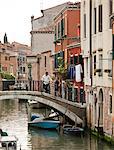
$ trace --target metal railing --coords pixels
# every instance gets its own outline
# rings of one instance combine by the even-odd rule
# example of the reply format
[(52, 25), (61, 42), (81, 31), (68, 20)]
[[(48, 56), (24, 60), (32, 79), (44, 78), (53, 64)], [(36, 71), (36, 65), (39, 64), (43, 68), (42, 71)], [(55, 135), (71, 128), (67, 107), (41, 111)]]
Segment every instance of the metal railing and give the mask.
[(83, 103), (81, 104), (85, 103), (85, 97), (83, 94), (83, 100), (79, 101), (77, 98), (77, 95), (74, 94), (72, 90), (72, 87), (69, 87), (67, 86), (63, 88), (61, 84), (60, 85), (58, 88), (58, 90), (55, 89), (55, 85), (54, 81), (52, 82), (50, 82), (50, 84), (46, 86), (43, 85), (42, 81), (28, 80), (16, 80), (18, 81), (13, 80), (7, 81), (7, 80), (5, 81), (1, 81), (0, 84), (0, 89), (1, 91), (10, 90), (21, 90), (34, 91), (38, 91), (43, 93), (44, 92), (52, 95), (58, 97), (74, 102)]

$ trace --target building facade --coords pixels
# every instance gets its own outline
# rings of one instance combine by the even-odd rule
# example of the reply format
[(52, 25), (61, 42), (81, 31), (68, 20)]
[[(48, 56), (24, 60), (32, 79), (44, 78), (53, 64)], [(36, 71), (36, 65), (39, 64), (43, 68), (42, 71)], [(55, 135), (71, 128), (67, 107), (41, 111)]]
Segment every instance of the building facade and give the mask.
[(63, 59), (64, 61), (64, 67), (67, 71), (67, 74), (66, 79), (63, 78), (62, 80), (66, 80), (67, 83), (69, 81), (71, 85), (72, 86), (67, 87), (68, 95), (64, 97), (69, 99), (67, 100), (78, 102), (84, 102), (84, 93), (82, 72), (83, 70), (83, 62), (81, 50), (80, 39), (80, 3), (73, 3), (69, 2), (67, 6), (54, 18), (55, 30), (55, 37), (54, 41), (55, 45), (55, 73), (58, 68), (59, 62), (59, 57)]
[[(113, 125), (112, 129), (114, 130), (114, 0), (111, 1), (112, 5), (111, 13), (110, 20), (112, 28), (112, 125)], [(113, 135), (114, 137), (114, 132)]]
[(54, 51), (54, 42), (53, 44), (54, 38), (54, 27), (53, 23), (54, 25), (53, 19), (61, 10), (63, 8), (68, 4), (66, 3), (59, 5), (54, 7), (43, 10), (41, 10), (42, 16), (37, 18), (34, 18), (34, 16), (31, 17), (32, 30), (31, 31), (31, 45), (32, 51), (37, 51), (39, 53), (49, 50)]
[(12, 43), (11, 44), (9, 43), (0, 43), (0, 71), (4, 73), (6, 73), (15, 77), (16, 80), (20, 80), (18, 79), (24, 80), (28, 80), (28, 69), (26, 59), (26, 55), (31, 52), (30, 46), (29, 48), (27, 45), (25, 45), (15, 42)]
[[(12, 55), (11, 55), (12, 57), (10, 58), (14, 59), (15, 57), (16, 61), (15, 59), (16, 63), (16, 68), (15, 68), (17, 80), (28, 80), (28, 71), (27, 60), (26, 56), (31, 53), (31, 47), (30, 47), (27, 45), (16, 42), (12, 42), (11, 46), (12, 48), (12, 53), (10, 52)], [(13, 62), (12, 63), (13, 65)]]
[(83, 53), (84, 63), (84, 84), (87, 106), (87, 121), (90, 126), (94, 129), (100, 129), (106, 134), (111, 135), (112, 133), (112, 116), (111, 118), (112, 112), (112, 30), (110, 24), (110, 19), (111, 1), (107, 0), (103, 1), (103, 0), (99, 1), (95, 0), (82, 0), (81, 3), (81, 44)]

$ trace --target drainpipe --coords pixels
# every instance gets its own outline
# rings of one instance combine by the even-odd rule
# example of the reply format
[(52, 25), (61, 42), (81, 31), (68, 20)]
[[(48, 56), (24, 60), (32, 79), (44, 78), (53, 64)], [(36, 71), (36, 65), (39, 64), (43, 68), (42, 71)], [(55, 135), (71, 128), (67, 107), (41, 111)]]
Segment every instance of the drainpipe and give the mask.
[(92, 0), (90, 0), (90, 74), (91, 84), (91, 88), (92, 86)]
[[(93, 94), (92, 89), (92, 81), (93, 83), (92, 79), (93, 81), (92, 76), (92, 0), (90, 0), (90, 18), (89, 22), (90, 24), (90, 28), (89, 32), (90, 34), (89, 33), (90, 39), (89, 38), (90, 46), (89, 44), (90, 50), (90, 72), (91, 86), (91, 94), (90, 92), (92, 98), (92, 92)], [(90, 121), (90, 129), (91, 127), (91, 119)], [(91, 108), (90, 107), (90, 109), (91, 109)], [(90, 113), (90, 115), (91, 115), (91, 114)]]
[(112, 24), (112, 137), (114, 133), (113, 133), (114, 119), (114, 112), (113, 107), (114, 109), (114, 101), (113, 103), (114, 95), (114, 14), (111, 18)]

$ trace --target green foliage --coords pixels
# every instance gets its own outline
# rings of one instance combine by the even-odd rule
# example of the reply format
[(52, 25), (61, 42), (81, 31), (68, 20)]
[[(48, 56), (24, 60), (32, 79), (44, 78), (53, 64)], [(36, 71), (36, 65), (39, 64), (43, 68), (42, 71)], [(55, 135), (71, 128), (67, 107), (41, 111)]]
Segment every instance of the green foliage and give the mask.
[(32, 68), (32, 66), (30, 62), (28, 65), (28, 68)]
[(64, 66), (64, 64), (65, 66), (64, 61), (62, 57), (58, 57), (58, 70), (57, 68), (59, 75), (62, 77), (60, 78), (65, 78), (66, 76), (67, 71), (66, 70)]
[(2, 78), (2, 79), (13, 80), (16, 78), (14, 76), (9, 74), (10, 73), (0, 72), (0, 74)]

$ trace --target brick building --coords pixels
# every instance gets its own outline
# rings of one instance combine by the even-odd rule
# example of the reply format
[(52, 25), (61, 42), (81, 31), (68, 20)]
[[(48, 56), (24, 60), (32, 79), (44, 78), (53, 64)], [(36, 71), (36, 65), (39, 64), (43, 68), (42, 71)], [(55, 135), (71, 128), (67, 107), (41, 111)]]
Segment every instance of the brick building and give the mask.
[(64, 66), (67, 71), (67, 81), (70, 81), (70, 83), (72, 86), (68, 88), (68, 99), (72, 101), (83, 102), (84, 98), (84, 92), (82, 74), (83, 73), (79, 72), (81, 79), (80, 77), (80, 81), (76, 81), (76, 76), (77, 72), (75, 70), (76, 67), (80, 65), (83, 69), (83, 61), (81, 52), (80, 37), (80, 3), (73, 3), (69, 2), (65, 8), (54, 18), (55, 28), (55, 41), (54, 39), (55, 47), (55, 71), (57, 70), (58, 66), (58, 58), (61, 57), (64, 61)]
[(26, 61), (26, 55), (31, 52), (30, 46), (29, 48), (27, 45), (25, 45), (15, 42), (12, 43), (11, 44), (9, 43), (0, 43), (0, 63), (1, 67), (0, 67), (2, 72), (5, 72), (16, 77), (16, 79), (19, 79), (19, 75), (20, 76), (22, 80), (27, 80), (28, 78), (28, 69)]

